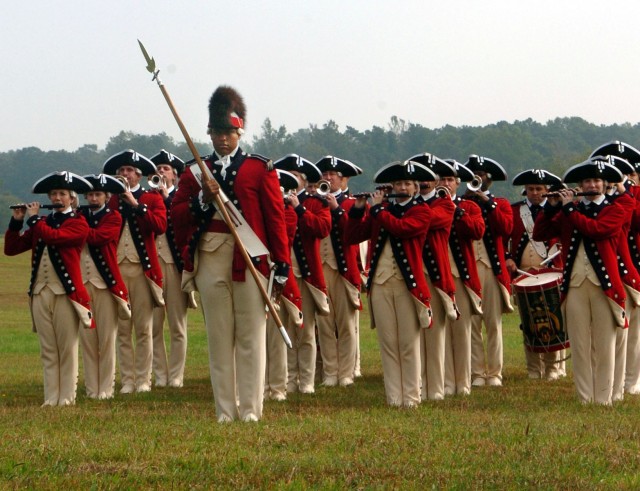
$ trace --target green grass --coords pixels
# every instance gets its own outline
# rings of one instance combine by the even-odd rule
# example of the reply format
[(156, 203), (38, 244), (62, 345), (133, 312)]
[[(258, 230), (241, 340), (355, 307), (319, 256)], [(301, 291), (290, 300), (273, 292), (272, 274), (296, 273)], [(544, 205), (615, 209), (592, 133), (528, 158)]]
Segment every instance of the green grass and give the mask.
[(527, 379), (517, 315), (505, 316), (505, 387), (475, 389), (470, 396), (425, 403), (415, 410), (402, 410), (386, 407), (376, 338), (363, 312), (361, 336), (363, 376), (352, 388), (318, 388), (316, 395), (292, 395), (286, 403), (266, 402), (263, 420), (256, 424), (217, 425), (208, 371), (206, 337), (200, 312), (190, 312), (188, 356), (184, 389), (155, 389), (149, 394), (118, 396), (112, 401), (92, 401), (83, 396), (80, 374), (78, 403), (72, 408), (40, 408), (43, 395), (37, 336), (32, 332), (26, 293), (29, 275), (29, 256), (0, 259), (0, 488), (61, 489), (210, 488), (368, 489), (372, 488), (609, 489), (638, 489), (640, 485), (640, 397), (629, 396), (612, 408), (582, 405), (577, 401), (571, 377), (552, 383)]

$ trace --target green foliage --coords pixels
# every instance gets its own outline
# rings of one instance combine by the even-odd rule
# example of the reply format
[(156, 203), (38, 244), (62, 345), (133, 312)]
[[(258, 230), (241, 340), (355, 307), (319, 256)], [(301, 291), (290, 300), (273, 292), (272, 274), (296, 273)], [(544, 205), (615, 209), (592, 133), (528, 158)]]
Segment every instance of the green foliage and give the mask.
[[(284, 126), (275, 129), (269, 119), (265, 120), (260, 137), (254, 137), (252, 145), (256, 151), (275, 159), (293, 152), (315, 161), (328, 154), (336, 155), (350, 160), (364, 169), (365, 176), (353, 180), (350, 187), (355, 190), (367, 190), (371, 188), (372, 177), (381, 166), (396, 160), (402, 160), (419, 153), (428, 152), (444, 158), (454, 158), (464, 163), (471, 154), (483, 155), (495, 159), (505, 167), (510, 178), (519, 172), (528, 168), (544, 168), (561, 176), (568, 167), (585, 159), (596, 146), (611, 140), (621, 140), (635, 146), (640, 145), (640, 125), (627, 124), (606, 126), (593, 125), (580, 118), (557, 118), (544, 124), (529, 119), (512, 123), (503, 121), (482, 127), (463, 126), (458, 128), (449, 125), (436, 129), (429, 129), (393, 116), (387, 129), (375, 126), (361, 132), (348, 125), (343, 132), (333, 120), (320, 127), (313, 125), (289, 134)], [(518, 189), (514, 189), (509, 182), (494, 182), (494, 191), (514, 201), (520, 198)]]

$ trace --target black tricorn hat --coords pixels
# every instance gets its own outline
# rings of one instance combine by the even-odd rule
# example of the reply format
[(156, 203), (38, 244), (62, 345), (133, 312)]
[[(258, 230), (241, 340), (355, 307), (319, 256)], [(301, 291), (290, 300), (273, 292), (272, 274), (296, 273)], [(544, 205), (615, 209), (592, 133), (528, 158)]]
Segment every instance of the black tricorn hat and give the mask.
[(604, 162), (611, 165), (620, 171), (623, 175), (627, 175), (635, 172), (634, 166), (625, 159), (620, 157), (609, 154), (605, 156), (599, 155), (590, 157), (591, 160), (598, 162)]
[(33, 185), (32, 192), (36, 194), (46, 194), (55, 189), (64, 189), (74, 191), (80, 194), (93, 190), (91, 183), (82, 177), (74, 173), (67, 171), (57, 171), (52, 173), (48, 174), (41, 178)]
[(246, 116), (246, 108), (242, 96), (233, 88), (229, 86), (219, 86), (213, 93), (209, 101), (208, 109), (209, 111), (209, 119), (208, 128), (216, 130), (243, 129)]
[(542, 169), (529, 169), (519, 173), (513, 178), (512, 183), (513, 186), (522, 185), (535, 184), (551, 186), (556, 185), (561, 185), (562, 181), (561, 178), (552, 173)]
[(285, 191), (291, 190), (295, 190), (299, 187), (299, 182), (296, 176), (290, 172), (280, 169), (276, 169), (280, 185)]
[(362, 169), (348, 160), (329, 155), (323, 157), (317, 162), (315, 164), (321, 172), (325, 172), (334, 171), (339, 173), (344, 177), (354, 177), (363, 173)]
[(159, 153), (151, 157), (150, 160), (157, 166), (163, 164), (169, 165), (174, 168), (178, 175), (182, 173), (185, 166), (185, 162), (181, 159), (173, 154), (163, 149)]
[(465, 166), (454, 159), (444, 159), (444, 161), (454, 168), (456, 178), (459, 177), (462, 182), (469, 182), (473, 180), (474, 176), (473, 172)]
[(590, 157), (612, 155), (625, 159), (636, 168), (640, 166), (640, 150), (639, 150), (628, 144), (620, 141), (612, 141), (602, 145), (594, 150), (590, 156)]
[(154, 163), (146, 157), (134, 150), (128, 149), (112, 156), (107, 159), (103, 165), (103, 173), (111, 175), (116, 175), (119, 168), (123, 166), (131, 166), (140, 169), (144, 176), (155, 174), (157, 170)]
[(568, 169), (563, 176), (563, 181), (566, 183), (576, 183), (589, 178), (599, 178), (611, 183), (621, 182), (623, 180), (623, 176), (621, 172), (613, 166), (603, 161), (598, 161), (589, 159), (576, 165), (575, 165)]
[(467, 162), (464, 165), (473, 172), (484, 171), (487, 175), (492, 181), (503, 181), (507, 180), (507, 174), (504, 168), (496, 161), (486, 157), (475, 155), (470, 155)]
[(321, 171), (310, 161), (294, 153), (284, 156), (273, 163), (274, 168), (287, 171), (296, 171), (304, 174), (307, 181), (311, 183), (318, 182), (322, 177)]
[(455, 169), (446, 161), (430, 153), (423, 153), (412, 156), (407, 160), (423, 164), (434, 172), (437, 176), (442, 177), (450, 176), (455, 177), (456, 173)]
[(408, 160), (403, 161), (395, 161), (384, 166), (375, 173), (374, 178), (374, 182), (380, 184), (390, 183), (395, 181), (402, 180), (429, 181), (436, 181), (437, 177), (434, 172), (422, 164)]
[(122, 181), (112, 176), (105, 174), (95, 174), (93, 175), (87, 175), (83, 176), (93, 187), (93, 191), (102, 191), (106, 193), (118, 194), (126, 191), (126, 186)]

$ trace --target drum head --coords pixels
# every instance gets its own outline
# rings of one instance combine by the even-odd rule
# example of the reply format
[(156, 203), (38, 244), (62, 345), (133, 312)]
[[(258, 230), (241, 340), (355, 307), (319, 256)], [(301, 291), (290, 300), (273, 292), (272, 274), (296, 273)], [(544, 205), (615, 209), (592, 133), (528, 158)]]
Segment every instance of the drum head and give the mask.
[(537, 273), (533, 276), (522, 275), (515, 279), (512, 284), (524, 287), (539, 286), (554, 284), (560, 284), (562, 277), (562, 272), (556, 271), (551, 272), (545, 272)]

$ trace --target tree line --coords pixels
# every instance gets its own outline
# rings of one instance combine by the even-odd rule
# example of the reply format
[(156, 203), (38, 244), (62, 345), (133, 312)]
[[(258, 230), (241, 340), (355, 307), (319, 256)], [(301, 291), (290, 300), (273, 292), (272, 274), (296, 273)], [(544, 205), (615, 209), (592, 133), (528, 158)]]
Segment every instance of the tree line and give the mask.
[[(404, 160), (415, 154), (429, 152), (443, 158), (454, 158), (464, 164), (470, 154), (482, 155), (496, 160), (505, 167), (510, 178), (526, 168), (544, 168), (561, 176), (567, 168), (585, 159), (597, 145), (613, 140), (623, 141), (640, 148), (640, 123), (632, 124), (595, 125), (577, 117), (557, 118), (544, 124), (529, 119), (510, 123), (504, 121), (480, 127), (448, 125), (440, 128), (430, 129), (393, 116), (386, 128), (377, 126), (361, 131), (349, 126), (342, 129), (333, 121), (290, 132), (283, 126), (275, 127), (268, 118), (262, 124), (261, 133), (250, 142), (240, 141), (245, 150), (261, 154), (275, 160), (289, 153), (297, 153), (314, 162), (326, 155), (333, 155), (348, 159), (365, 170), (363, 175), (352, 180), (351, 189), (358, 191), (372, 190), (373, 176), (379, 167), (396, 160)], [(10, 216), (9, 204), (35, 199), (30, 191), (35, 180), (48, 173), (58, 170), (68, 170), (81, 175), (99, 173), (106, 158), (123, 150), (131, 148), (149, 157), (164, 149), (186, 160), (193, 158), (185, 143), (176, 141), (165, 133), (150, 136), (123, 131), (108, 141), (103, 150), (94, 145), (84, 145), (73, 152), (63, 151), (44, 151), (34, 146), (0, 153), (0, 218), (5, 228)], [(495, 192), (514, 201), (520, 198), (520, 189), (514, 189), (509, 180), (505, 183), (494, 183)], [(194, 142), (203, 156), (211, 153), (211, 144), (207, 142)]]

